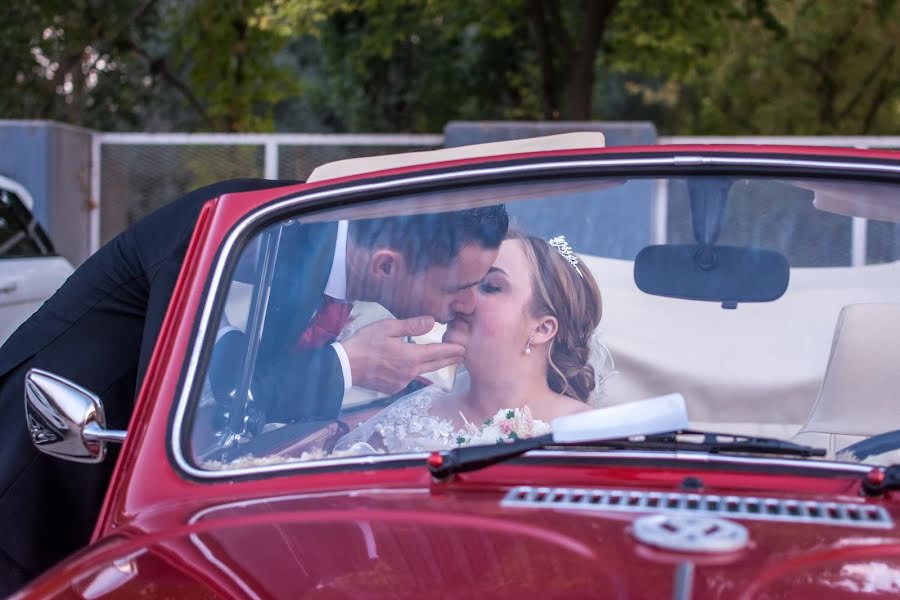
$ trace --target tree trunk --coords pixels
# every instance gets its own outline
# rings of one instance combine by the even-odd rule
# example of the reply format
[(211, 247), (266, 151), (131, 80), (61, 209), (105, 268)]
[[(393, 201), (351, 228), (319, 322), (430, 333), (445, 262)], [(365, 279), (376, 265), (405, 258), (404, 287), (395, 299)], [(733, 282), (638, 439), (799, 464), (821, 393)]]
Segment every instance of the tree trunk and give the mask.
[(550, 23), (551, 17), (547, 13), (558, 9), (558, 5), (549, 7), (544, 0), (530, 0), (530, 16), (534, 29), (536, 46), (541, 73), (541, 96), (543, 117), (548, 120), (558, 119), (560, 114), (559, 89), (557, 73), (554, 57), (554, 37), (550, 30)]
[(240, 132), (243, 128), (246, 117), (243, 113), (246, 108), (243, 103), (242, 95), (246, 93), (243, 88), (245, 78), (244, 67), (245, 58), (248, 50), (247, 43), (248, 24), (241, 15), (236, 15), (231, 23), (236, 35), (233, 51), (235, 58), (233, 77), (233, 95), (228, 102), (228, 114), (226, 118), (226, 126), (229, 132)]
[(608, 20), (616, 6), (618, 0), (583, 0), (580, 7), (582, 19), (582, 25), (575, 38), (577, 41), (572, 50), (570, 55), (565, 57), (568, 67), (565, 72), (567, 77), (563, 87), (565, 100), (562, 117), (567, 120), (589, 120), (592, 116), (592, 104), (596, 55), (604, 34)]

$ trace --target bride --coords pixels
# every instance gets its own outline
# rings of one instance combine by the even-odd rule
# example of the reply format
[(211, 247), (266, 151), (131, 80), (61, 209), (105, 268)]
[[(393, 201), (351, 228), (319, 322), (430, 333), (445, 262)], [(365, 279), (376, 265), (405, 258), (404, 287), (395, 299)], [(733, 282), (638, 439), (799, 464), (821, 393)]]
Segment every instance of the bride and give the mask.
[(586, 403), (598, 379), (589, 361), (592, 336), (601, 318), (601, 294), (589, 270), (582, 265), (562, 236), (547, 241), (513, 230), (501, 245), (497, 259), (479, 285), (477, 307), (471, 315), (461, 315), (449, 323), (443, 341), (462, 344), (466, 349), (463, 367), (449, 393), (433, 385), (399, 399), (339, 440), (334, 450), (351, 453), (431, 451), (473, 444), (488, 444), (546, 433), (553, 418), (590, 409)]

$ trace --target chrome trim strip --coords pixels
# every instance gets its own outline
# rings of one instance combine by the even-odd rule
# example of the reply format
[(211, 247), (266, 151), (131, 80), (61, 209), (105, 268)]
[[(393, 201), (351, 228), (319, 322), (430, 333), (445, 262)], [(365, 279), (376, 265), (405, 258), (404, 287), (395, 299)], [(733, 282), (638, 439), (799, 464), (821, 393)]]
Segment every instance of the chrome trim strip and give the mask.
[(510, 489), (500, 503), (502, 507), (543, 508), (597, 512), (673, 514), (774, 522), (846, 526), (858, 528), (891, 529), (894, 523), (886, 508), (874, 504), (810, 500), (798, 498), (761, 497), (682, 492), (665, 492), (618, 489), (516, 486)]
[[(711, 454), (699, 452), (647, 451), (623, 451), (619, 450), (605, 451), (533, 450), (522, 456), (526, 457), (568, 459), (594, 459), (599, 462), (619, 459), (655, 461), (664, 460), (719, 464), (748, 465), (761, 468), (770, 467), (786, 467), (844, 472), (849, 476), (866, 474), (872, 469), (871, 465), (865, 465), (808, 459), (781, 459), (762, 456), (757, 458)], [(388, 455), (376, 455), (327, 459), (304, 462), (297, 461), (249, 468), (214, 471), (210, 470), (197, 470), (206, 479), (230, 478), (250, 474), (263, 474), (347, 466), (378, 466), (419, 461), (424, 465), (429, 453), (403, 453)]]
[(664, 167), (694, 165), (797, 167), (900, 174), (900, 165), (780, 158), (703, 156), (699, 154), (690, 155), (618, 159), (600, 159), (559, 161), (559, 158), (549, 158), (547, 162), (469, 169), (464, 166), (451, 172), (405, 177), (385, 181), (365, 183), (336, 189), (303, 193), (261, 208), (237, 223), (223, 243), (217, 262), (213, 265), (209, 291), (203, 304), (197, 333), (188, 350), (188, 363), (184, 385), (179, 394), (169, 442), (173, 457), (178, 467), (187, 474), (198, 479), (217, 479), (302, 468), (365, 464), (374, 465), (426, 456), (421, 454), (380, 456), (320, 460), (308, 463), (289, 463), (223, 471), (209, 471), (194, 467), (183, 453), (179, 442), (183, 428), (188, 399), (196, 382), (201, 343), (206, 337), (213, 305), (221, 284), (225, 263), (239, 237), (256, 223), (271, 214), (291, 205), (361, 192), (371, 192), (398, 188), (401, 193), (404, 188), (414, 184), (443, 182), (466, 177), (521, 173), (555, 169), (559, 175), (587, 168), (653, 166)]
[(541, 450), (529, 451), (526, 456), (560, 458), (606, 458), (610, 457), (641, 460), (674, 460), (692, 462), (759, 466), (798, 467), (813, 469), (846, 471), (848, 475), (868, 473), (872, 469), (872, 465), (813, 459), (789, 458), (776, 458), (764, 455), (757, 457), (715, 454), (692, 451), (635, 451), (629, 450), (605, 451)]

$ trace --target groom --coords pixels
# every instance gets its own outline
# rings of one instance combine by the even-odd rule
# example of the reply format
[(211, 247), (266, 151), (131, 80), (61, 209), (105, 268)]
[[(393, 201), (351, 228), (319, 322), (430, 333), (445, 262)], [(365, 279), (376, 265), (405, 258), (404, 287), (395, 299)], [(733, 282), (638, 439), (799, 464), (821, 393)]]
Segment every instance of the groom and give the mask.
[[(429, 330), (433, 319), (443, 321), (474, 309), (475, 286), (489, 268), (508, 226), (503, 206), (441, 215), (404, 217), (340, 224), (298, 225), (282, 239), (264, 331), (276, 333), (265, 336), (258, 356), (259, 376), (252, 389), (256, 397), (269, 399), (269, 420), (293, 420), (337, 414), (344, 389), (354, 384), (390, 391), (403, 388), (414, 376), (459, 358), (459, 347), (427, 348), (404, 343), (400, 338)], [(234, 180), (198, 189), (147, 217), (102, 248), (70, 277), (66, 284), (0, 348), (0, 531), (0, 595), (8, 594), (88, 541), (115, 461), (93, 465), (65, 462), (38, 452), (29, 439), (24, 416), (24, 375), (30, 367), (42, 368), (68, 378), (101, 396), (110, 428), (125, 429), (201, 206), (219, 195), (285, 185), (289, 182)], [(355, 300), (381, 302), (401, 320), (374, 323), (340, 345), (331, 345), (329, 335), (315, 335), (335, 306)], [(314, 398), (319, 389), (326, 391), (315, 404), (291, 401), (302, 396)]]
[[(282, 231), (251, 394), (265, 409), (265, 421), (318, 421), (336, 418), (345, 392), (355, 385), (387, 394), (398, 393), (418, 376), (462, 361), (464, 348), (456, 344), (408, 344), (406, 338), (428, 333), (436, 322), (445, 323), (475, 310), (476, 287), (493, 263), (508, 226), (508, 217), (502, 205), (443, 213), (388, 217), (348, 222), (287, 225)], [(339, 343), (334, 340), (348, 318), (354, 300), (379, 303), (398, 318), (371, 323)], [(221, 373), (237, 372), (244, 353), (233, 352), (229, 367), (216, 366)]]

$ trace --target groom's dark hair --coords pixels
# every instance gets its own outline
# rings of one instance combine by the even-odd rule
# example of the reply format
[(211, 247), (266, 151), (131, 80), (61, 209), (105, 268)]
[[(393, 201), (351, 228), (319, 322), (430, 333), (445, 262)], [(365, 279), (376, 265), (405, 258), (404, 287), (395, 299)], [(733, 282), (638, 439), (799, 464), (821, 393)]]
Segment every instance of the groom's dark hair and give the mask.
[(349, 221), (349, 235), (354, 244), (367, 248), (392, 248), (402, 253), (411, 271), (419, 271), (434, 266), (445, 266), (455, 260), (462, 248), (475, 243), (483, 248), (492, 249), (499, 247), (507, 233), (509, 220), (504, 204), (449, 212), (388, 217)]

